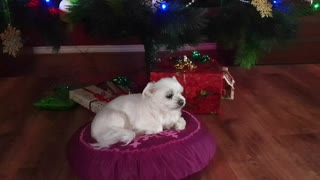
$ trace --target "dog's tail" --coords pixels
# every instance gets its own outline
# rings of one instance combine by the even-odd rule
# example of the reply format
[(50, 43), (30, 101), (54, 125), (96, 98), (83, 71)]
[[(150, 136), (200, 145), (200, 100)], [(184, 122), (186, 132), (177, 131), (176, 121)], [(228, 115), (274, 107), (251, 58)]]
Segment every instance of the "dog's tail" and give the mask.
[(103, 148), (107, 148), (114, 144), (118, 142), (122, 142), (126, 144), (128, 144), (134, 139), (136, 135), (135, 132), (127, 129), (116, 127), (109, 127), (102, 133), (104, 134), (98, 134), (98, 135), (94, 137), (96, 139), (97, 143), (90, 144), (95, 148), (99, 149)]

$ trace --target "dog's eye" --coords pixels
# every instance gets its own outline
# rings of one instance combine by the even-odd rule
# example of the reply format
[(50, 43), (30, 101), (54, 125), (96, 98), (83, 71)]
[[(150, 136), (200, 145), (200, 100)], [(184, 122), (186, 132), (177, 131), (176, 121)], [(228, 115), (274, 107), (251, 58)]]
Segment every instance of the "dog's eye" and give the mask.
[(173, 98), (173, 94), (171, 93), (169, 94), (167, 94), (166, 97), (168, 99), (172, 99)]

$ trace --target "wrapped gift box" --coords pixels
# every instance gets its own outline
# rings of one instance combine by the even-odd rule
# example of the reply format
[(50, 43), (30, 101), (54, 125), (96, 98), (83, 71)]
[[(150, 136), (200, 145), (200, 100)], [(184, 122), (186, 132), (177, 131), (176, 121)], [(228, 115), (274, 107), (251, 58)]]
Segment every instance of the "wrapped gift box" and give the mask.
[(223, 74), (222, 67), (218, 63), (214, 62), (208, 62), (206, 63), (195, 64), (197, 68), (191, 69), (176, 69), (174, 65), (164, 66), (160, 66), (151, 72), (150, 77), (152, 81), (156, 81), (162, 78), (175, 76), (184, 88), (183, 94), (186, 99), (186, 105), (184, 109), (192, 113), (201, 114), (220, 114), (220, 106), (221, 98), (223, 91)]
[(69, 91), (69, 98), (71, 99), (95, 113), (99, 112), (103, 106), (104, 106), (113, 99), (121, 95), (128, 94), (130, 93), (129, 89), (123, 87), (115, 84), (111, 82), (108, 82), (97, 85), (97, 86), (93, 85)]
[(228, 70), (228, 68), (226, 67), (221, 68), (223, 69), (223, 77), (224, 81), (223, 86), (223, 91), (222, 95), (223, 99), (227, 99), (232, 100), (234, 99), (234, 93), (235, 89), (234, 87), (235, 81), (234, 79)]

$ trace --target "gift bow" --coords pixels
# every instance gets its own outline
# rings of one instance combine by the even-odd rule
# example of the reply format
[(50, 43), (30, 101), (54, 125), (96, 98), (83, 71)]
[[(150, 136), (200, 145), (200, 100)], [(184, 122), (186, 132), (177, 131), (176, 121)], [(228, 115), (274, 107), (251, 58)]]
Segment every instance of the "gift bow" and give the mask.
[(96, 93), (86, 88), (83, 88), (83, 90), (84, 90), (92, 94), (93, 94), (93, 95), (96, 99), (90, 101), (89, 104), (89, 110), (93, 109), (92, 108), (92, 103), (97, 102), (95, 101), (100, 101), (107, 102), (107, 103), (111, 101), (113, 99), (109, 98), (106, 98), (105, 95), (106, 95), (105, 92), (101, 92), (100, 94), (98, 93)]
[(188, 68), (186, 69), (192, 70), (197, 68), (197, 66), (193, 64), (193, 62), (189, 59), (188, 58), (185, 54), (183, 60), (184, 61), (178, 62), (178, 63), (174, 65), (176, 69), (182, 70)]
[(93, 93), (95, 98), (100, 101), (110, 102), (112, 99), (110, 98), (106, 98), (105, 95), (106, 95), (105, 92), (101, 92), (100, 94), (98, 93)]

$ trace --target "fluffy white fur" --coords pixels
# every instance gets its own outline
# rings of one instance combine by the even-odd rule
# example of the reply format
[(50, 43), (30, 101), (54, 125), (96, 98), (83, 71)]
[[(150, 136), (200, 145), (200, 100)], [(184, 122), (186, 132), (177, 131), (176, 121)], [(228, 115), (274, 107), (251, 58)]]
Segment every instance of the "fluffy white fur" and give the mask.
[(91, 135), (97, 142), (93, 146), (97, 148), (109, 147), (109, 146), (118, 142), (129, 143), (135, 138), (136, 134), (153, 134), (158, 133), (166, 129), (174, 128), (178, 130), (184, 130), (186, 123), (181, 114), (181, 109), (185, 104), (185, 98), (182, 96), (183, 88), (174, 76), (171, 78), (164, 78), (156, 82), (149, 82), (141, 94), (133, 94), (120, 96), (107, 104), (102, 110), (97, 113), (92, 122), (91, 127)]

